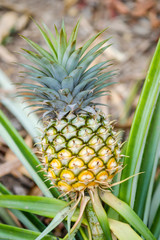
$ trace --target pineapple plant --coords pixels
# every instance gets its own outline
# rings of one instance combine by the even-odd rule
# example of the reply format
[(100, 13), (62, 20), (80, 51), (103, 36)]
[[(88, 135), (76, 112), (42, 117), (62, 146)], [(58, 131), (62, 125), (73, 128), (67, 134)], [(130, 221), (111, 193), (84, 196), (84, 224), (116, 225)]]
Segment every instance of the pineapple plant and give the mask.
[(41, 112), (44, 125), (39, 145), (40, 145), (39, 152), (41, 156), (42, 165), (46, 173), (46, 180), (51, 180), (51, 187), (55, 187), (61, 192), (61, 196), (68, 195), (72, 199), (77, 199), (77, 203), (91, 192), (98, 188), (110, 188), (112, 185), (112, 180), (116, 173), (119, 172), (122, 166), (121, 159), (121, 145), (118, 133), (114, 131), (112, 123), (97, 106), (101, 103), (97, 103), (96, 99), (109, 93), (104, 88), (112, 84), (109, 80), (114, 73), (111, 71), (105, 72), (111, 61), (106, 61), (90, 65), (93, 61), (109, 47), (107, 43), (109, 39), (105, 39), (88, 50), (90, 46), (98, 36), (102, 34), (106, 29), (91, 38), (81, 47), (76, 50), (76, 41), (79, 24), (78, 21), (68, 40), (65, 27), (63, 22), (59, 33), (55, 26), (56, 38), (46, 26), (42, 27), (36, 23), (50, 50), (50, 53), (30, 40), (22, 36), (31, 46), (35, 51), (23, 49), (23, 56), (33, 63), (34, 65), (21, 64), (28, 70), (26, 74), (33, 82), (33, 84), (27, 83), (19, 84), (19, 96), (25, 96), (27, 100), (33, 103), (30, 107), (36, 107), (36, 111)]
[[(9, 145), (20, 159), (46, 197), (28, 196), (14, 196), (0, 183), (0, 207), (15, 209), (14, 213), (20, 221), (24, 220), (24, 225), (31, 230), (22, 229), (17, 227), (0, 224), (0, 239), (57, 239), (52, 234), (48, 235), (60, 222), (64, 221), (68, 233), (62, 240), (71, 239), (77, 239), (100, 240), (104, 239), (111, 240), (115, 239), (124, 240), (142, 240), (141, 235), (148, 240), (155, 240), (158, 235), (158, 224), (153, 223), (153, 234), (130, 206), (128, 199), (129, 194), (135, 187), (128, 187), (123, 191), (119, 189), (119, 200), (112, 192), (115, 185), (128, 181), (129, 185), (137, 171), (132, 171), (131, 165), (137, 166), (133, 161), (135, 154), (131, 156), (129, 166), (125, 168), (119, 182), (113, 182), (114, 177), (119, 171), (121, 174), (123, 156), (121, 152), (122, 144), (119, 138), (119, 133), (114, 131), (113, 124), (98, 108), (98, 98), (109, 93), (104, 88), (112, 84), (109, 80), (114, 73), (105, 71), (111, 62), (106, 61), (90, 66), (93, 61), (108, 48), (106, 44), (109, 39), (102, 41), (91, 48), (89, 48), (96, 38), (106, 30), (102, 31), (90, 39), (80, 48), (76, 49), (76, 40), (79, 25), (78, 21), (68, 40), (63, 22), (59, 33), (55, 26), (56, 38), (45, 25), (41, 27), (36, 23), (51, 52), (44, 49), (32, 41), (22, 36), (31, 46), (35, 51), (23, 49), (22, 55), (30, 61), (32, 65), (20, 64), (27, 69), (26, 74), (33, 83), (18, 83), (20, 97), (25, 96), (35, 110), (40, 112), (44, 125), (38, 146), (41, 157), (41, 163), (38, 167), (39, 161), (36, 157), (28, 148), (1, 111), (0, 112), (0, 132)], [(151, 81), (146, 81), (145, 90), (149, 88), (152, 93), (154, 87), (158, 93), (159, 86), (158, 78), (151, 77)], [(142, 149), (141, 145), (136, 145), (135, 134), (130, 140), (126, 153), (132, 150), (136, 146), (135, 153)], [(33, 213), (48, 217), (54, 218), (46, 228)], [(159, 63), (158, 58), (159, 44), (148, 74), (154, 70), (155, 62)], [(150, 94), (148, 99), (158, 105), (159, 97), (156, 103), (155, 94)], [(153, 122), (156, 115), (160, 117), (158, 106), (153, 115)], [(140, 105), (144, 103), (143, 99), (149, 95), (144, 91)], [(156, 123), (149, 126), (152, 133), (152, 126), (156, 128)], [(140, 112), (146, 110), (141, 105)], [(149, 105), (148, 109), (152, 112), (152, 106)], [(133, 127), (137, 127), (137, 123), (133, 123)], [(60, 197), (61, 201), (52, 197)], [(136, 134), (136, 138), (143, 138)], [(151, 118), (151, 113), (146, 116)], [(146, 132), (145, 127), (141, 132)], [(133, 195), (131, 199), (137, 199)], [(122, 217), (121, 222), (118, 216)], [(142, 140), (147, 141), (144, 137)], [(71, 222), (75, 222), (72, 226)]]
[(43, 29), (37, 25), (48, 45), (51, 53), (24, 37), (28, 42), (37, 52), (34, 52), (24, 49), (24, 56), (37, 66), (23, 65), (25, 68), (31, 70), (26, 73), (34, 82), (34, 84), (24, 83), (19, 87), (21, 96), (26, 96), (30, 101), (35, 103), (30, 106), (38, 108), (34, 111), (39, 111), (43, 112), (44, 127), (40, 143), (40, 152), (42, 155), (42, 163), (46, 171), (46, 175), (52, 182), (53, 186), (57, 187), (62, 193), (81, 193), (99, 186), (109, 186), (114, 176), (121, 168), (121, 149), (121, 144), (119, 141), (118, 134), (113, 129), (112, 123), (105, 116), (97, 107), (98, 103), (94, 100), (109, 93), (103, 88), (113, 83), (108, 81), (113, 74), (112, 72), (103, 72), (109, 65), (109, 61), (105, 61), (94, 65), (90, 68), (89, 66), (98, 56), (104, 52), (109, 45), (102, 46), (107, 43), (108, 39), (101, 42), (96, 45), (90, 50), (87, 49), (91, 44), (104, 30), (89, 40), (81, 47), (76, 50), (76, 39), (79, 23), (78, 21), (68, 41), (64, 26), (63, 24), (59, 34), (56, 28), (57, 39), (55, 38), (47, 28)]

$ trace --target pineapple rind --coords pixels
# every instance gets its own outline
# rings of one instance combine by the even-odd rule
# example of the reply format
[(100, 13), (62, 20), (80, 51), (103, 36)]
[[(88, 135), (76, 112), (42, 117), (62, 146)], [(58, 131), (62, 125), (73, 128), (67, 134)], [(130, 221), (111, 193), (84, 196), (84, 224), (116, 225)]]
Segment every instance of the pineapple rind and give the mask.
[(60, 120), (56, 120), (48, 123), (48, 125), (45, 130), (45, 133), (42, 137), (41, 146), (43, 157), (43, 163), (48, 177), (59, 190), (63, 192), (70, 192), (83, 191), (88, 188), (92, 188), (98, 186), (104, 186), (110, 183), (117, 172), (121, 167), (120, 158), (120, 151), (121, 153), (120, 144), (117, 135), (108, 121), (101, 115), (74, 115), (72, 114), (67, 117)]

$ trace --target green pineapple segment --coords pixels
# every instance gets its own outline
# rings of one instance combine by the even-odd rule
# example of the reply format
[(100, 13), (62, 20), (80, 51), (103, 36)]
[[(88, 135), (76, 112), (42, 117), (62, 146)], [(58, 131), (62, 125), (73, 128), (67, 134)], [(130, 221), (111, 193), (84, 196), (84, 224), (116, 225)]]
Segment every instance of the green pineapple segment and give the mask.
[[(58, 120), (49, 123), (42, 138), (43, 160), (47, 174), (47, 175), (54, 185), (60, 190), (64, 192), (70, 192), (83, 191), (88, 188), (92, 188), (96, 186), (109, 184), (121, 166), (120, 161), (120, 144), (112, 127), (104, 117), (100, 115), (95, 116), (91, 115), (80, 115), (76, 116), (71, 113), (68, 117)], [(50, 133), (52, 133), (52, 138), (50, 138)], [(47, 149), (46, 146), (46, 141), (47, 143)]]

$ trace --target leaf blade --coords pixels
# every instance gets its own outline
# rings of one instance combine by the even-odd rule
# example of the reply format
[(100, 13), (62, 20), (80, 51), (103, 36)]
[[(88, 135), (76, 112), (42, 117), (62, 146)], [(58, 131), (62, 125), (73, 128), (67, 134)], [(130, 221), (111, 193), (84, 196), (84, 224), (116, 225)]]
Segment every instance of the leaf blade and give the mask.
[[(134, 118), (128, 141), (126, 153), (125, 154), (131, 158), (124, 158), (124, 165), (128, 166), (123, 170), (121, 178), (122, 180), (138, 172), (139, 172), (142, 159), (142, 156), (147, 135), (149, 126), (153, 112), (158, 96), (160, 89), (160, 63), (159, 59), (160, 49), (160, 41), (159, 41), (154, 55), (152, 59), (147, 77), (142, 91), (137, 109)], [(133, 178), (135, 179), (131, 179), (122, 184), (120, 187), (119, 197), (123, 200), (128, 203), (133, 207), (136, 190), (137, 184), (137, 177)]]
[(121, 221), (117, 221), (112, 219), (108, 219), (109, 221), (110, 227), (115, 236), (120, 240), (128, 240), (128, 236), (130, 240), (142, 240), (142, 239), (128, 224), (120, 222)]
[(142, 218), (145, 224), (149, 223), (148, 222), (148, 218), (150, 209), (152, 193), (153, 189), (154, 181), (155, 176), (158, 163), (159, 156), (160, 150), (160, 99), (160, 95), (159, 95), (153, 116), (151, 122), (150, 127), (146, 141), (145, 148), (144, 147), (143, 160), (141, 166), (140, 172), (144, 173), (139, 176), (138, 183), (134, 207), (134, 211)]
[(2, 137), (6, 142), (11, 149), (17, 156), (21, 161), (22, 163), (26, 168), (36, 183), (42, 191), (44, 195), (49, 197), (58, 196), (58, 192), (54, 190), (51, 191), (47, 188), (50, 186), (48, 182), (43, 182), (45, 181), (44, 176), (44, 172), (38, 172), (38, 171), (43, 169), (39, 166), (40, 163), (36, 156), (34, 155), (21, 137), (14, 128), (2, 111), (0, 109), (0, 134)]
[[(3, 207), (7, 208), (16, 209), (32, 213), (47, 217), (51, 217), (52, 218), (56, 216), (56, 214), (68, 205), (68, 202), (66, 202), (62, 200), (54, 198), (43, 197), (33, 196), (28, 196), (10, 195), (11, 196), (4, 195), (0, 195), (0, 206)], [(72, 221), (76, 221), (79, 215), (79, 210), (77, 209), (74, 214), (72, 218)], [(83, 222), (86, 226), (87, 224), (85, 217), (84, 219), (83, 217)], [(53, 207), (54, 205), (54, 209)]]
[[(10, 226), (3, 224), (0, 223), (0, 239), (5, 240), (23, 240), (21, 239), (26, 240), (34, 240), (35, 238), (35, 237), (39, 236), (40, 233), (29, 230), (24, 229), (16, 227)], [(44, 236), (44, 240), (55, 240), (58, 238), (50, 236), (46, 236), (45, 238)]]
[(105, 192), (100, 191), (100, 196), (103, 201), (111, 207), (117, 212), (132, 226), (141, 234), (142, 234), (145, 239), (150, 240), (156, 240), (156, 239), (147, 227), (134, 211), (132, 209), (129, 205), (116, 197), (110, 192), (105, 191)]

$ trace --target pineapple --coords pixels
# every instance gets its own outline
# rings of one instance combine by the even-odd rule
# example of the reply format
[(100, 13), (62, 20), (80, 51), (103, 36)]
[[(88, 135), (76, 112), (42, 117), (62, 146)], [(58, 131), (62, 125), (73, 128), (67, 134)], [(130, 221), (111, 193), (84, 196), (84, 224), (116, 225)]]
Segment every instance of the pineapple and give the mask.
[(87, 113), (76, 114), (70, 113), (61, 119), (49, 120), (42, 137), (41, 146), (42, 144), (41, 150), (43, 155), (42, 159), (48, 176), (52, 181), (54, 185), (60, 190), (67, 193), (79, 191), (83, 191), (88, 188), (93, 188), (102, 185), (109, 184), (119, 168), (120, 152), (117, 136), (114, 131), (108, 120), (105, 119), (104, 116), (95, 112), (95, 114)]
[(121, 168), (121, 143), (119, 142), (118, 135), (113, 129), (112, 124), (98, 108), (99, 103), (94, 100), (109, 93), (104, 88), (112, 84), (109, 80), (114, 72), (104, 72), (110, 64), (110, 61), (106, 61), (90, 66), (90, 64), (110, 46), (106, 44), (109, 39), (103, 40), (88, 50), (90, 46), (99, 35), (103, 33), (106, 29), (91, 38), (81, 47), (76, 50), (76, 41), (79, 24), (79, 21), (74, 28), (68, 40), (63, 22), (59, 33), (55, 26), (56, 38), (44, 24), (42, 28), (36, 23), (49, 48), (49, 52), (27, 38), (23, 37), (35, 51), (23, 49), (23, 56), (33, 63), (34, 65), (21, 64), (27, 69), (28, 78), (32, 80), (33, 84), (23, 83), (20, 87), (20, 95), (27, 97), (28, 101), (33, 102), (32, 107), (36, 107), (36, 111), (42, 112), (42, 117), (44, 124), (44, 128), (40, 144), (40, 151), (42, 155), (42, 164), (46, 172), (47, 178), (51, 179), (51, 184), (64, 194), (74, 195), (85, 195), (85, 192), (99, 188), (107, 188), (111, 186), (112, 180), (115, 175)]

